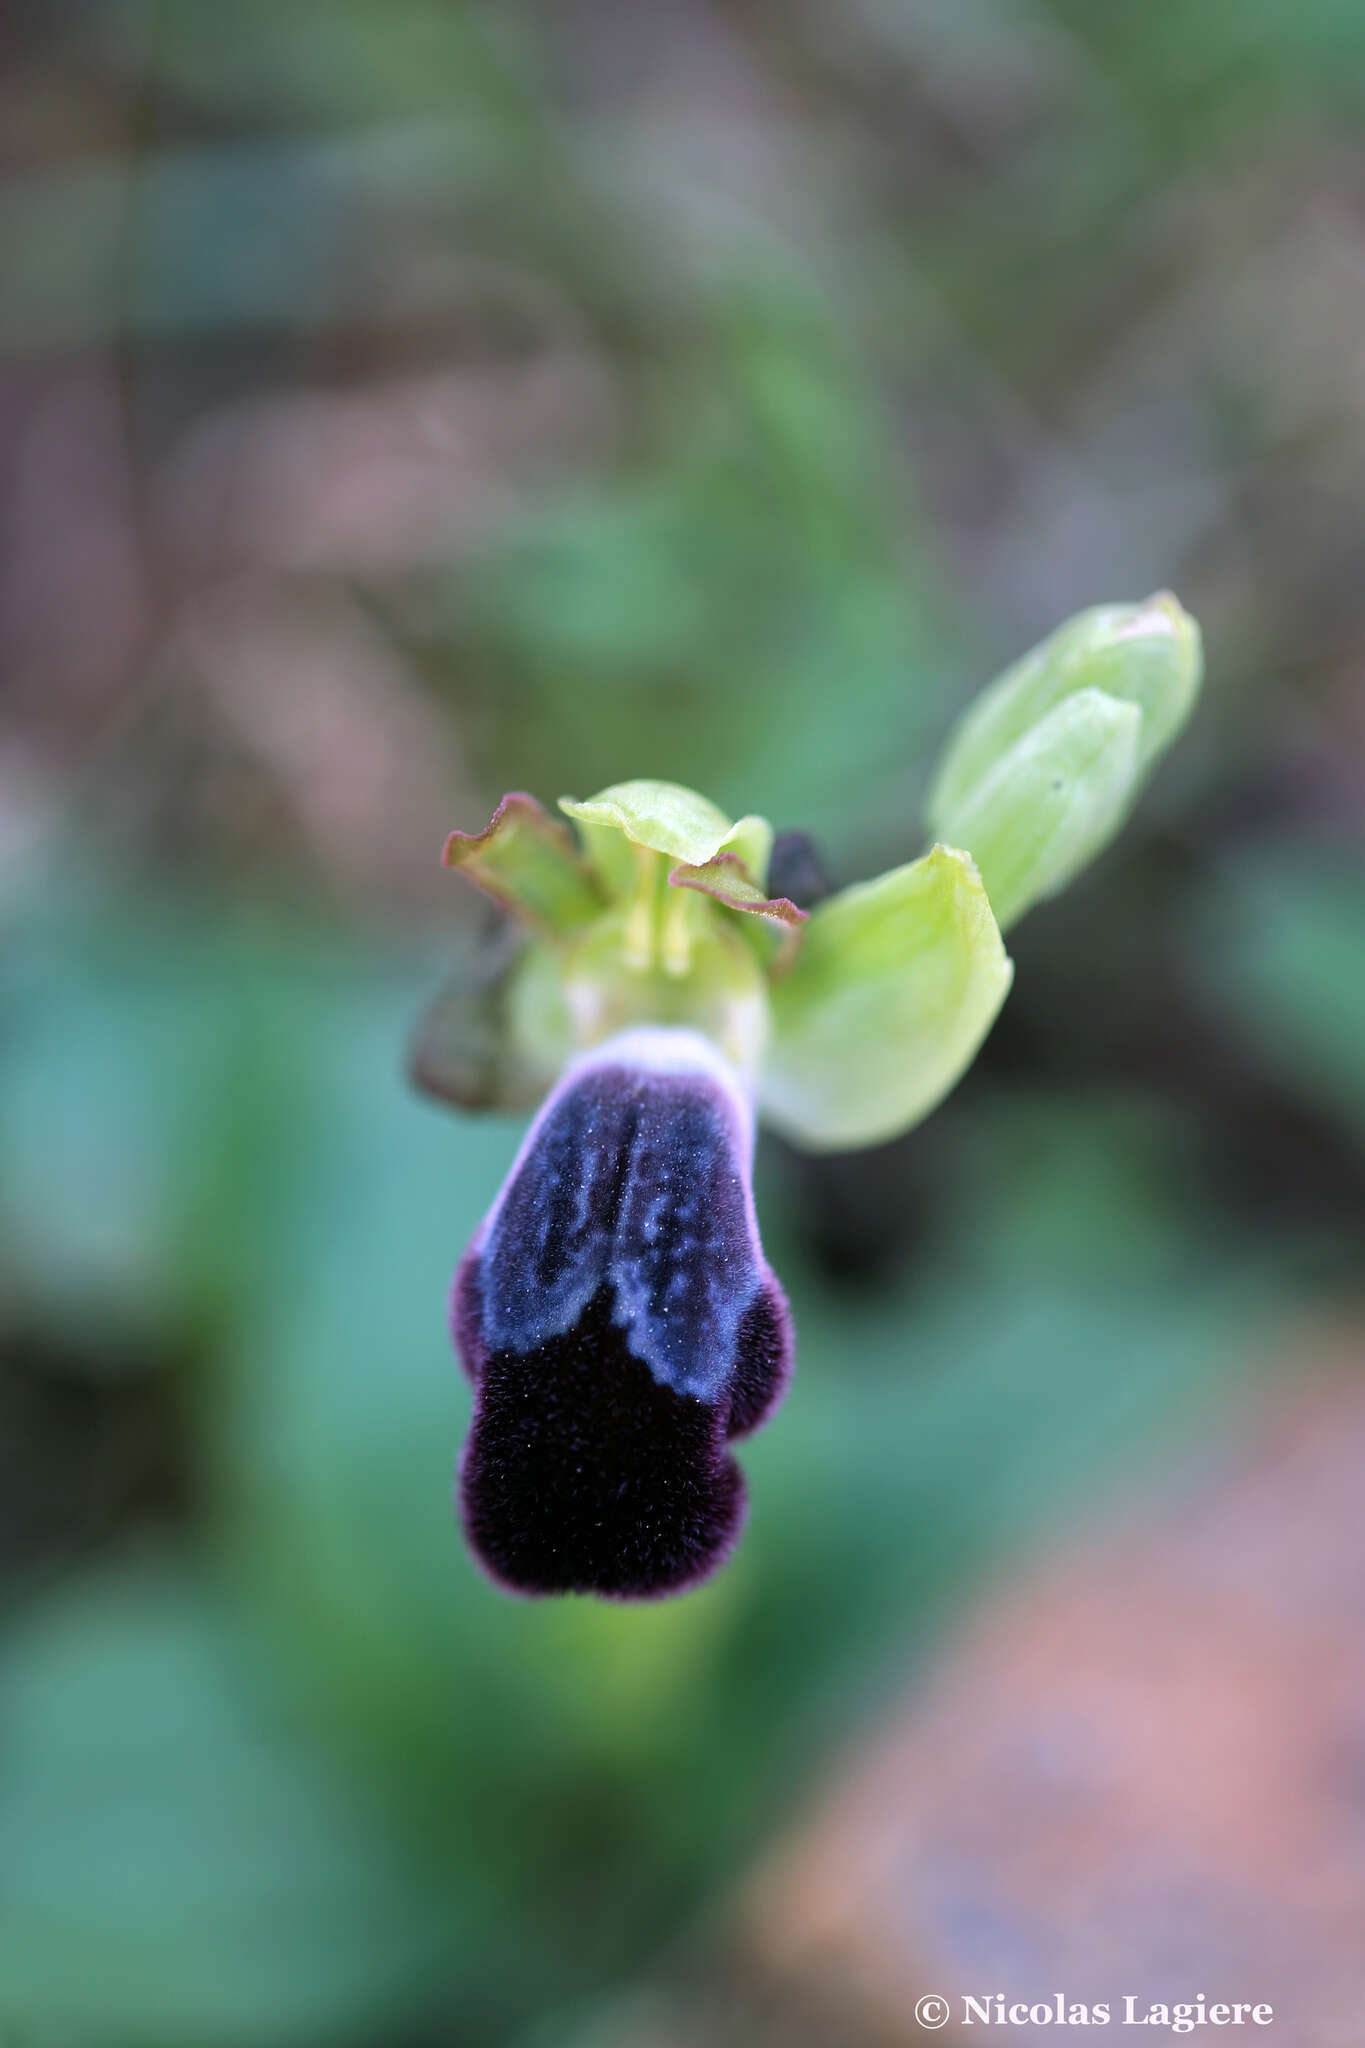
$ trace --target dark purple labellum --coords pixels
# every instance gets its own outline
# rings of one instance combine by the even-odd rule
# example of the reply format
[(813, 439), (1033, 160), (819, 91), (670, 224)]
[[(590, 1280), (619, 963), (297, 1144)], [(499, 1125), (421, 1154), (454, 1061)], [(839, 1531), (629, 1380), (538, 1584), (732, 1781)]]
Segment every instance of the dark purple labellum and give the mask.
[(786, 1385), (793, 1349), (783, 1291), (762, 1257), (748, 1176), (752, 1139), (747, 1110), (717, 1055), (691, 1032), (648, 1030), (629, 1033), (571, 1071), (549, 1098), (457, 1274), (452, 1306), (455, 1340), (476, 1388), (473, 1420), (461, 1465), (460, 1508), (473, 1549), (494, 1578), (523, 1593), (589, 1592), (621, 1599), (654, 1597), (696, 1584), (724, 1561), (737, 1537), (745, 1510), (743, 1477), (724, 1445), (765, 1419)]

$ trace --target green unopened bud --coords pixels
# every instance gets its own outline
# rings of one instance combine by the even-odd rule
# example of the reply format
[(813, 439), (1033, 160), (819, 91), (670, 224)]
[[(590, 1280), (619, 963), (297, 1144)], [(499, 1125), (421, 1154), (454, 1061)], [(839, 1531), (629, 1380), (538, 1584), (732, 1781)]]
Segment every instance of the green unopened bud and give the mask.
[(1038, 901), (1059, 891), (1116, 836), (1151, 763), (1175, 736), (1193, 707), (1203, 672), (1199, 627), (1168, 592), (1141, 603), (1097, 607), (1075, 616), (1003, 674), (969, 709), (947, 748), (930, 802), (930, 826), (935, 837), (970, 851), (981, 873), (999, 924), (1006, 928)]

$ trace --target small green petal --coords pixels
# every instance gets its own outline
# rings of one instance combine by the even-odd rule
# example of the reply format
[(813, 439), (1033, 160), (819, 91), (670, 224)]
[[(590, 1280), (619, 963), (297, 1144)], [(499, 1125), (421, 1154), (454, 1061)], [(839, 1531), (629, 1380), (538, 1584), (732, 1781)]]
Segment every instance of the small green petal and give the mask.
[(812, 911), (794, 967), (770, 986), (772, 1029), (761, 1082), (760, 1102), (769, 1119), (795, 1141), (811, 1149), (851, 1148), (890, 1139), (930, 1113), (968, 1067), (1006, 997), (1013, 971), (980, 876), (969, 856), (939, 844), (920, 860), (829, 897)]
[[(703, 865), (722, 851), (733, 851), (760, 882), (765, 875), (773, 835), (766, 821), (752, 815), (733, 824), (712, 802), (684, 786), (664, 781), (638, 780), (612, 786), (588, 801), (560, 798), (560, 808), (580, 824), (592, 859), (603, 857), (619, 872), (624, 872), (603, 846), (603, 832), (620, 835), (633, 844), (690, 865)], [(616, 874), (608, 871), (608, 879), (615, 884)]]
[[(1119, 829), (1146, 769), (1175, 736), (1193, 708), (1203, 673), (1199, 628), (1170, 593), (1159, 593), (1141, 604), (1096, 606), (1070, 620), (998, 678), (969, 709), (947, 747), (930, 802), (930, 828), (937, 836), (968, 848), (980, 864), (1002, 927), (1020, 916), (1033, 902), (1063, 886)], [(1082, 699), (1085, 708), (1070, 718), (1064, 708)], [(1106, 744), (1115, 750), (1112, 761), (1102, 757)]]
[(1142, 716), (1137, 706), (1089, 688), (1060, 703), (1007, 751), (953, 818), (954, 832), (976, 859), (998, 923), (1005, 929), (1035, 902), (1059, 892), (1112, 838), (1122, 825), (1139, 783)]
[(679, 864), (667, 878), (673, 887), (700, 891), (727, 907), (758, 918), (778, 942), (777, 958), (784, 962), (789, 958), (809, 914), (786, 898), (770, 898), (755, 884), (740, 857), (725, 851), (703, 865)]
[(445, 865), (461, 869), (485, 893), (547, 935), (567, 933), (601, 913), (605, 898), (567, 828), (527, 794), (514, 792), (504, 796), (490, 824), (478, 835), (452, 832), (444, 848)]
[(756, 884), (762, 887), (766, 881), (774, 837), (773, 828), (767, 819), (756, 814), (747, 814), (734, 824), (716, 857), (731, 853), (740, 861)]

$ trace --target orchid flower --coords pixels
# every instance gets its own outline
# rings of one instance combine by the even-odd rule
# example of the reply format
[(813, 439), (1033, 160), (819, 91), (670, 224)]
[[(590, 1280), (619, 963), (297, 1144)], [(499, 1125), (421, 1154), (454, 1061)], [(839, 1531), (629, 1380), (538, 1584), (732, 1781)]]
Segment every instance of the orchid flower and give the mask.
[(969, 1066), (1007, 996), (1013, 971), (1001, 930), (1071, 880), (1117, 833), (1152, 762), (1189, 716), (1202, 677), (1198, 627), (1165, 593), (1141, 604), (1098, 607), (1071, 620), (983, 692), (948, 743), (929, 803), (934, 842), (920, 857), (866, 882), (822, 893), (805, 843), (751, 814), (733, 822), (701, 795), (668, 781), (629, 781), (550, 813), (527, 794), (507, 795), (483, 832), (451, 834), (444, 857), (506, 914), (468, 973), (430, 1010), (413, 1055), (418, 1085), (465, 1107), (539, 1107), (503, 1186), (458, 1267), (451, 1304), (452, 1337), (474, 1386), (473, 1418), (460, 1469), (459, 1510), (477, 1560), (514, 1591), (649, 1599), (705, 1580), (732, 1551), (744, 1515), (744, 1479), (726, 1447), (770, 1415), (790, 1379), (794, 1340), (785, 1295), (763, 1256), (750, 1181), (757, 1117), (809, 1150), (850, 1149), (889, 1140), (928, 1115)]

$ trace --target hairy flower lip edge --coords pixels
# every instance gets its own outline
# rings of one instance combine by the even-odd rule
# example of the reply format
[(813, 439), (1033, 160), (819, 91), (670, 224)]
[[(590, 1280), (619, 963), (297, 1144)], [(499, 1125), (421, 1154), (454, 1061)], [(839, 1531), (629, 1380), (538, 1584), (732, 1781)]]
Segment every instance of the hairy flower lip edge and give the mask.
[[(728, 1449), (768, 1421), (788, 1393), (795, 1366), (795, 1329), (785, 1290), (763, 1253), (753, 1194), (751, 1165), (755, 1131), (754, 1107), (731, 1065), (702, 1034), (686, 1028), (643, 1026), (627, 1030), (576, 1059), (550, 1092), (522, 1141), (496, 1198), (459, 1261), (448, 1296), (448, 1328), (458, 1360), (473, 1389), (473, 1406), (456, 1470), (455, 1503), (468, 1550), (482, 1576), (500, 1592), (528, 1600), (573, 1594), (623, 1605), (641, 1605), (684, 1594), (708, 1582), (732, 1557), (746, 1526), (749, 1504), (745, 1474)], [(728, 1518), (724, 1532), (687, 1570), (672, 1578), (624, 1589), (594, 1584), (542, 1586), (519, 1583), (485, 1556), (476, 1532), (469, 1483), (483, 1421), (484, 1376), (490, 1357), (478, 1295), (480, 1262), (499, 1209), (552, 1110), (593, 1070), (633, 1064), (637, 1071), (694, 1075), (717, 1087), (731, 1117), (733, 1154), (740, 1168), (745, 1233), (753, 1250), (757, 1287), (736, 1328), (736, 1366), (740, 1365), (739, 1333), (753, 1316), (774, 1344), (762, 1363), (765, 1376), (753, 1405), (736, 1420), (732, 1408), (744, 1389), (731, 1382), (724, 1400), (680, 1392), (658, 1378), (644, 1360), (637, 1361), (679, 1404), (693, 1404), (712, 1418), (704, 1485), (719, 1489), (720, 1512)]]
[[(747, 1527), (751, 1505), (744, 1473), (725, 1448), (731, 1439), (719, 1428), (715, 1453), (718, 1466), (729, 1466), (740, 1475), (735, 1493), (733, 1522), (710, 1554), (703, 1569), (676, 1582), (661, 1583), (647, 1590), (622, 1590), (591, 1587), (545, 1589), (520, 1583), (502, 1573), (485, 1555), (472, 1530), (469, 1492), (470, 1468), (477, 1453), (477, 1440), (482, 1420), (480, 1375), (488, 1354), (479, 1360), (478, 1371), (468, 1362), (456, 1338), (457, 1355), (473, 1387), (473, 1405), (455, 1467), (454, 1502), (456, 1516), (464, 1536), (464, 1549), (482, 1578), (499, 1595), (530, 1603), (550, 1598), (592, 1598), (619, 1607), (649, 1607), (703, 1588), (732, 1561)], [(788, 1389), (794, 1367), (794, 1345), (785, 1294), (769, 1268), (770, 1284), (776, 1288), (786, 1315), (788, 1338), (780, 1381), (764, 1419), (779, 1406)], [(469, 1265), (478, 1256), (473, 1242), (460, 1262), (451, 1291), (451, 1330), (461, 1328), (458, 1303)]]
[(698, 1569), (674, 1581), (662, 1582), (644, 1590), (621, 1590), (593, 1586), (546, 1589), (522, 1584), (502, 1573), (484, 1554), (471, 1529), (468, 1481), (481, 1419), (481, 1373), (488, 1356), (475, 1322), (464, 1320), (460, 1299), (478, 1252), (477, 1238), (464, 1253), (450, 1291), (450, 1324), (459, 1361), (473, 1388), (473, 1406), (455, 1469), (454, 1506), (465, 1540), (465, 1550), (483, 1579), (498, 1594), (530, 1603), (548, 1598), (591, 1598), (624, 1607), (650, 1606), (703, 1589), (732, 1561), (746, 1530), (751, 1507), (746, 1474), (728, 1448), (746, 1440), (773, 1418), (789, 1392), (795, 1369), (795, 1326), (784, 1287), (773, 1269), (764, 1262), (762, 1291), (783, 1341), (770, 1391), (759, 1414), (741, 1428), (724, 1428), (717, 1410), (713, 1451), (717, 1471), (735, 1475), (732, 1523)]

